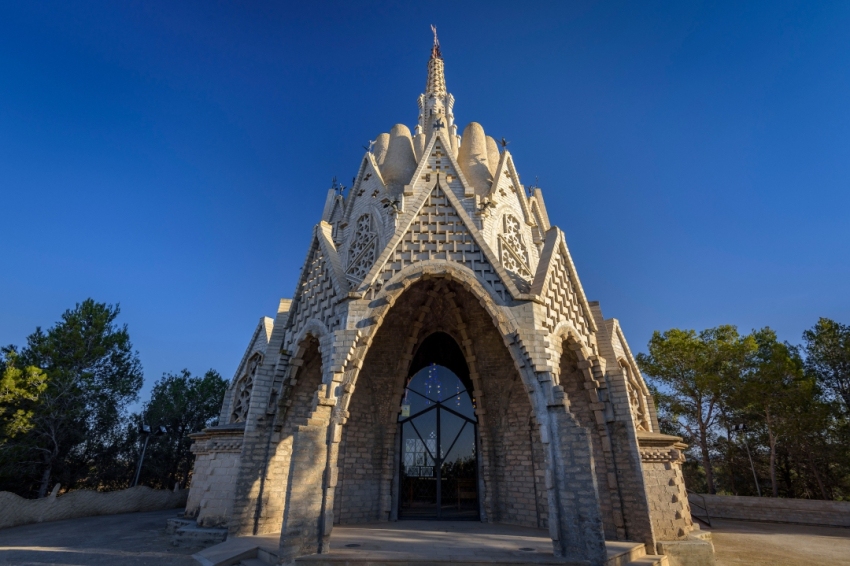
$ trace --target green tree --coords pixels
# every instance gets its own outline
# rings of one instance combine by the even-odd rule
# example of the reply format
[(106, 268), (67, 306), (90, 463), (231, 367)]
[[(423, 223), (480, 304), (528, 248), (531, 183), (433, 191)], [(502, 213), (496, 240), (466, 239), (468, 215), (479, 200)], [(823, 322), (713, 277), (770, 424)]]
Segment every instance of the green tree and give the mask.
[(184, 486), (188, 484), (192, 467), (193, 457), (190, 450), (191, 442), (190, 435), (216, 423), (228, 383), (214, 370), (207, 371), (202, 377), (194, 376), (185, 369), (178, 374), (166, 373), (153, 387), (150, 401), (145, 405), (141, 414), (135, 416), (136, 422), (144, 422), (154, 427), (165, 426), (168, 432), (162, 436), (150, 439), (140, 481), (152, 487), (172, 487), (178, 481)]
[(701, 331), (698, 335), (694, 330), (671, 329), (663, 333), (654, 332), (648, 346), (649, 354), (638, 354), (638, 362), (643, 372), (654, 381), (659, 407), (678, 423), (698, 445), (709, 493), (716, 493), (714, 472), (711, 456), (712, 441), (724, 401), (746, 367), (749, 353), (754, 347), (752, 340), (739, 336), (736, 327), (727, 325)]
[(22, 367), (19, 361), (19, 355), (14, 347), (9, 346), (0, 350), (0, 449), (11, 440), (19, 435), (27, 432), (33, 428), (32, 419), (34, 411), (34, 406), (47, 386), (47, 375), (40, 369), (33, 366)]
[(811, 400), (815, 393), (814, 381), (805, 378), (803, 370), (803, 362), (796, 348), (788, 344), (779, 341), (774, 331), (767, 327), (753, 332), (751, 336), (757, 346), (752, 355), (752, 363), (736, 390), (737, 402), (757, 415), (767, 434), (769, 454), (769, 470), (773, 497), (778, 497), (777, 466), (777, 441), (795, 429), (795, 408)]
[(127, 404), (135, 400), (143, 381), (142, 370), (137, 353), (133, 351), (126, 325), (120, 327), (115, 324), (120, 308), (88, 299), (64, 313), (58, 323), (46, 332), (39, 328), (29, 337), (20, 357), (23, 365), (40, 368), (47, 375), (46, 388), (41, 392), (30, 417), (31, 427), (21, 443), (31, 457), (35, 457), (41, 472), (38, 481), (38, 497), (44, 497), (53, 478), (61, 478), (63, 484), (70, 488), (82, 480), (96, 484), (98, 465), (109, 452), (109, 447), (115, 444)]
[(850, 416), (850, 326), (841, 324), (827, 318), (820, 318), (817, 324), (811, 329), (803, 333), (806, 370), (830, 393), (843, 402), (846, 413)]

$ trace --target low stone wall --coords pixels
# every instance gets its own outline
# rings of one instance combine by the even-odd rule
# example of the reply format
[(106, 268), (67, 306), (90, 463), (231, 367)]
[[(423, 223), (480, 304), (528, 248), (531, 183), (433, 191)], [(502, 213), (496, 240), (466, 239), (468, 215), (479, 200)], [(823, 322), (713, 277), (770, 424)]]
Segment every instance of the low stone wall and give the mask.
[(694, 515), (703, 516), (703, 498), (711, 518), (772, 522), (827, 526), (850, 527), (850, 502), (841, 502), (817, 500), (734, 496), (700, 495), (689, 494), (689, 499)]
[(9, 492), (0, 492), (0, 528), (4, 528), (33, 523), (53, 521), (99, 515), (105, 515), (185, 507), (189, 490), (185, 489), (173, 491), (167, 490), (156, 490), (141, 486), (120, 491), (108, 492), (100, 492), (84, 490), (75, 491), (59, 496), (52, 495), (41, 499), (26, 499)]

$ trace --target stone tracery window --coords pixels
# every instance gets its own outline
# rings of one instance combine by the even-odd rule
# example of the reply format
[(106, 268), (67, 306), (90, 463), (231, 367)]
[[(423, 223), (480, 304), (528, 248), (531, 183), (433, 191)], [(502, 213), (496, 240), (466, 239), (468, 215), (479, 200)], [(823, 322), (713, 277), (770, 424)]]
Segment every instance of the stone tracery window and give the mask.
[(621, 359), (620, 364), (625, 379), (631, 413), (635, 426), (638, 431), (650, 431), (649, 418), (645, 399), (643, 394), (629, 365)]
[(520, 221), (514, 216), (510, 214), (506, 214), (503, 218), (503, 230), (500, 236), (501, 258), (502, 263), (505, 268), (524, 277), (530, 277), (531, 275), (528, 249), (524, 241), (522, 234)]
[(233, 423), (245, 422), (250, 404), (251, 394), (257, 370), (262, 360), (261, 354), (256, 354), (248, 361), (246, 372), (238, 380), (235, 387), (235, 394), (231, 413), (230, 422)]
[(358, 281), (362, 280), (368, 272), (376, 258), (377, 252), (377, 234), (374, 228), (371, 215), (367, 213), (360, 216), (354, 226), (354, 233), (352, 237), (348, 252), (348, 267), (346, 274), (349, 278)]

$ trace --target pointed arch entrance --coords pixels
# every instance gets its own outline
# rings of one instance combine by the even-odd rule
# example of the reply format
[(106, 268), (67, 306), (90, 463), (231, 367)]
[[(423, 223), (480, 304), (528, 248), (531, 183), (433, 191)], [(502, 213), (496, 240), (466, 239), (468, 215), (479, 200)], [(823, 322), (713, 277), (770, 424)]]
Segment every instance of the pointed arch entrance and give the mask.
[(452, 337), (443, 332), (435, 332), (426, 338), (418, 349), (406, 381), (398, 422), (400, 443), (398, 515), (400, 519), (479, 519), (478, 474), (478, 425), (472, 393), (473, 387), (462, 351)]

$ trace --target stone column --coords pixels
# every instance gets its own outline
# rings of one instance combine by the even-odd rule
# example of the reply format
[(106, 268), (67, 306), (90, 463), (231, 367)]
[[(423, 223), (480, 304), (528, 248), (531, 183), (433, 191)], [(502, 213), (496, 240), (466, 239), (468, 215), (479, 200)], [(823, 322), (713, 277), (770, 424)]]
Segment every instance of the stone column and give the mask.
[(324, 511), (326, 507), (326, 497), (332, 493), (328, 486), (327, 474), (330, 406), (322, 403), (328, 400), (320, 398), (320, 403), (313, 415), (304, 425), (297, 427), (290, 461), (289, 479), (280, 542), (280, 560), (282, 564), (293, 564), (295, 559), (301, 556), (327, 551), (327, 545), (324, 540), (330, 534), (329, 529), (325, 529)]
[(555, 402), (548, 407), (548, 430), (550, 435), (547, 477), (547, 487), (549, 491), (550, 509), (558, 513), (550, 512), (550, 530), (553, 540), (554, 555), (570, 560), (584, 560), (595, 566), (604, 565), (607, 558), (594, 464), (588, 432), (582, 428), (565, 407), (561, 387), (555, 387)]

